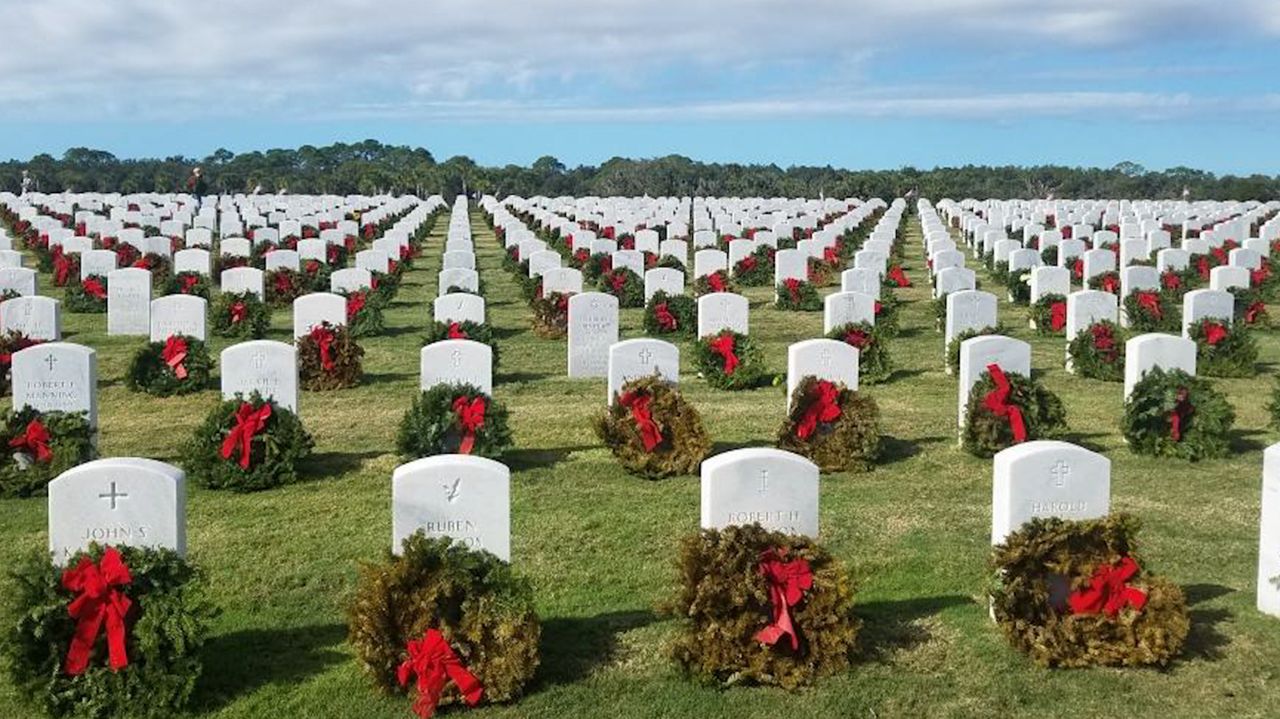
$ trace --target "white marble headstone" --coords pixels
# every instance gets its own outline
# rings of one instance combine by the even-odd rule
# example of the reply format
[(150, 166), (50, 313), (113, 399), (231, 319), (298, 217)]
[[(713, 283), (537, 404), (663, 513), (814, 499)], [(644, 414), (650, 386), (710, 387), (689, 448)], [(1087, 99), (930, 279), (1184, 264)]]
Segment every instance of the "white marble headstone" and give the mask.
[(93, 461), (68, 469), (48, 484), (48, 527), (50, 552), (55, 563), (64, 564), (74, 553), (88, 548), (90, 544), (171, 549), (185, 555), (185, 474), (181, 469), (155, 460), (132, 458), (107, 458)]
[(700, 526), (705, 529), (720, 529), (731, 526), (757, 524), (768, 530), (817, 538), (819, 530), (819, 469), (815, 464), (796, 454), (770, 448), (749, 448), (725, 452), (704, 461), (701, 466), (701, 513)]
[(448, 537), (474, 550), (484, 550), (504, 561), (510, 561), (510, 524), (509, 469), (501, 463), (487, 458), (465, 455), (440, 455), (420, 459), (399, 466), (394, 470), (392, 482), (392, 551), (399, 555), (404, 540), (419, 530), (429, 537)]

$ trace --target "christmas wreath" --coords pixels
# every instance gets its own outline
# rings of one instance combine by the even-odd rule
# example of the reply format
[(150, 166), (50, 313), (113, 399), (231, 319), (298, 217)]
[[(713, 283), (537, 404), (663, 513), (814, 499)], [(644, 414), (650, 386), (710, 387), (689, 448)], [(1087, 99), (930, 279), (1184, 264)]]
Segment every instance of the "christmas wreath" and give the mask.
[(650, 336), (662, 336), (666, 335), (688, 337), (693, 335), (697, 328), (697, 304), (694, 298), (682, 294), (670, 295), (664, 291), (658, 291), (651, 297), (644, 311), (643, 325), (646, 333)]
[(1139, 333), (1150, 332), (1166, 332), (1179, 330), (1180, 318), (1177, 309), (1167, 296), (1160, 292), (1149, 290), (1138, 290), (1129, 294), (1123, 301), (1124, 310), (1129, 324), (1129, 328)]
[(468, 339), (488, 345), (491, 349), (493, 366), (497, 366), (499, 362), (499, 347), (494, 335), (493, 329), (486, 323), (478, 323), (470, 321), (451, 321), (447, 323), (441, 322), (433, 322), (427, 333), (423, 346), (439, 341), (455, 339)]
[(568, 324), (569, 293), (552, 292), (545, 295), (537, 297), (530, 303), (533, 315), (532, 324), (534, 333), (540, 337), (551, 339), (558, 339), (567, 336)]
[(309, 391), (325, 391), (349, 388), (357, 385), (362, 377), (362, 359), (365, 352), (354, 339), (347, 327), (323, 322), (312, 327), (311, 332), (296, 339), (299, 369), (299, 377), (302, 388)]
[(413, 459), (444, 454), (467, 454), (496, 459), (512, 447), (507, 411), (503, 405), (469, 384), (441, 384), (424, 391), (414, 398), (411, 406), (402, 419), (397, 438), (397, 449), (404, 458)]
[(307, 291), (305, 279), (301, 273), (286, 267), (281, 267), (267, 272), (265, 279), (265, 285), (267, 301), (274, 306), (291, 306), (292, 302)]
[(1230, 451), (1230, 432), (1235, 419), (1235, 413), (1228, 401), (1206, 381), (1180, 370), (1166, 370), (1157, 367), (1147, 372), (1135, 385), (1125, 404), (1121, 429), (1128, 445), (1136, 454), (1176, 457), (1191, 461), (1226, 457)]
[(874, 310), (875, 324), (878, 330), (885, 339), (891, 339), (899, 334), (899, 308), (903, 301), (895, 297), (891, 292), (879, 300), (874, 303)]
[(1043, 248), (1040, 252), (1041, 263), (1045, 266), (1057, 266), (1059, 254), (1059, 245), (1053, 245)]
[(1010, 277), (1009, 279), (1008, 265), (1007, 261), (994, 261), (994, 253), (989, 253), (985, 258), (990, 269), (990, 273), (993, 280), (997, 285), (1008, 286)]
[(1009, 275), (1007, 287), (1008, 292), (1007, 295), (1010, 302), (1017, 305), (1029, 305), (1031, 292), (1030, 287), (1031, 274), (1027, 273), (1017, 275)]
[(763, 353), (749, 335), (727, 330), (723, 330), (717, 334), (698, 339), (694, 347), (694, 360), (699, 374), (713, 387), (724, 390), (734, 390), (751, 389), (761, 385), (766, 377)]
[(519, 697), (538, 669), (541, 630), (530, 583), (514, 574), (509, 564), (486, 552), (473, 550), (447, 537), (428, 538), (421, 530), (404, 540), (399, 556), (388, 553), (381, 562), (362, 565), (355, 593), (347, 608), (350, 642), (360, 666), (380, 692), (414, 694), (413, 711), (420, 717), (430, 717), (439, 706), (506, 702)]
[(711, 442), (699, 413), (681, 394), (678, 389), (657, 376), (634, 379), (625, 383), (612, 404), (595, 423), (595, 432), (628, 471), (648, 479), (656, 479), (679, 474), (693, 474), (710, 451)]
[(878, 407), (873, 399), (840, 384), (806, 375), (792, 395), (790, 411), (778, 434), (777, 447), (807, 457), (824, 472), (853, 471), (867, 471), (872, 467), (881, 450), (881, 438)]
[(964, 448), (975, 456), (987, 458), (1013, 445), (1032, 440), (1044, 439), (1065, 428), (1065, 409), (1060, 399), (1037, 380), (1017, 373), (1006, 373), (996, 364), (990, 364), (969, 392), (962, 438)]
[(733, 281), (725, 270), (717, 270), (706, 275), (696, 278), (693, 284), (693, 293), (696, 298), (709, 294), (723, 292), (732, 292), (737, 291)]
[(77, 313), (105, 313), (107, 308), (108, 286), (106, 276), (94, 274), (83, 278), (80, 282), (73, 282), (68, 285), (65, 292), (65, 305), (68, 312)]
[(589, 255), (581, 268), (585, 281), (595, 282), (605, 275), (612, 272), (613, 268), (612, 259), (612, 255), (605, 253), (595, 253)]
[(864, 322), (843, 324), (826, 334), (827, 338), (843, 341), (859, 350), (859, 384), (876, 384), (887, 380), (893, 373), (894, 368), (888, 349), (887, 339), (876, 325)]
[(308, 259), (301, 262), (301, 277), (304, 289), (304, 293), (326, 291), (330, 289), (330, 277), (332, 273), (332, 267), (319, 259)]
[(12, 381), (12, 356), (19, 351), (42, 343), (43, 341), (30, 338), (18, 330), (10, 330), (0, 335), (0, 397), (10, 393)]
[(50, 271), (52, 275), (53, 285), (57, 287), (65, 287), (74, 282), (80, 274), (80, 262), (79, 255), (74, 253), (65, 253), (59, 245), (52, 253)]
[(1167, 269), (1160, 274), (1161, 293), (1170, 302), (1176, 304), (1181, 302), (1184, 296), (1198, 281), (1198, 275), (1191, 269), (1180, 271), (1171, 269)]
[[(839, 268), (839, 257), (834, 257), (829, 261), (823, 258), (809, 257), (806, 263), (806, 276), (808, 281), (819, 287), (824, 287), (830, 284), (837, 275)], [(835, 248), (827, 248), (826, 252), (833, 252)]]
[(1170, 580), (1147, 572), (1135, 551), (1139, 522), (1128, 515), (1118, 514), (1095, 520), (1072, 521), (1054, 517), (1031, 519), (993, 550), (994, 588), (991, 594), (993, 617), (1010, 643), (1040, 666), (1057, 667), (1167, 665), (1182, 649), (1191, 627), (1182, 590)]
[(1189, 327), (1189, 337), (1197, 343), (1196, 374), (1213, 377), (1248, 377), (1254, 375), (1258, 352), (1257, 344), (1247, 328), (1213, 319), (1203, 319)]
[(801, 311), (814, 311), (821, 310), (823, 306), (823, 301), (816, 287), (813, 283), (793, 278), (788, 278), (776, 286), (776, 294), (775, 307), (780, 310)]
[(1270, 315), (1263, 292), (1258, 289), (1231, 288), (1231, 293), (1235, 296), (1234, 307), (1234, 319), (1237, 324), (1253, 328), (1268, 328), (1270, 324)]
[(368, 298), (371, 304), (375, 304), (380, 309), (389, 306), (398, 291), (401, 279), (401, 275), (397, 267), (397, 271), (387, 273), (375, 271), (371, 272), (371, 288), (368, 294)]
[(172, 335), (162, 342), (151, 342), (139, 349), (133, 358), (126, 376), (127, 386), (132, 390), (158, 396), (168, 396), (186, 394), (201, 391), (208, 385), (213, 365), (205, 343), (193, 337), (182, 335)]
[(0, 465), (0, 497), (23, 497), (42, 493), (49, 482), (68, 469), (96, 458), (97, 452), (86, 414), (82, 412), (38, 411), (28, 406), (15, 411), (7, 409), (0, 412), (0, 448), (4, 448), (8, 455)]
[(384, 325), (384, 320), (381, 305), (375, 301), (368, 291), (362, 290), (355, 290), (345, 294), (346, 302), (347, 324), (348, 330), (354, 338), (370, 336), (382, 332)]
[(964, 330), (953, 337), (947, 348), (947, 366), (949, 374), (956, 374), (959, 370), (959, 363), (960, 347), (964, 341), (977, 337), (984, 336), (1003, 334), (1003, 326), (998, 326)]
[(211, 332), (217, 336), (241, 339), (258, 339), (264, 337), (270, 322), (270, 308), (257, 297), (253, 292), (221, 292), (215, 301), (211, 319)]
[(1066, 324), (1066, 298), (1060, 294), (1047, 294), (1040, 297), (1029, 309), (1029, 318), (1037, 333), (1046, 336), (1061, 336), (1064, 332)]
[(913, 286), (901, 265), (896, 263), (890, 265), (886, 271), (885, 278), (887, 286), (894, 288), (907, 288)]
[(644, 306), (644, 292), (643, 279), (628, 268), (618, 268), (603, 273), (598, 280), (598, 285), (601, 291), (611, 294), (618, 298), (620, 308), (636, 308)]
[(29, 702), (39, 706), (49, 715), (100, 718), (114, 716), (161, 718), (177, 715), (186, 707), (201, 673), (200, 651), (216, 612), (205, 598), (203, 574), (170, 549), (94, 545), (72, 556), (65, 567), (53, 564), (47, 552), (33, 552), (11, 571), (12, 582), (5, 596), (7, 637), (2, 645), (13, 687)]
[(1089, 289), (1098, 290), (1119, 295), (1121, 288), (1120, 278), (1118, 272), (1112, 271), (1107, 271), (1095, 275), (1089, 279), (1087, 285)]
[(164, 294), (184, 294), (198, 296), (208, 300), (212, 297), (212, 291), (208, 279), (203, 275), (197, 272), (183, 271), (171, 276), (164, 290)]
[(1080, 376), (1101, 381), (1118, 382), (1123, 381), (1124, 375), (1125, 355), (1124, 350), (1126, 335), (1114, 322), (1104, 320), (1093, 324), (1081, 331), (1069, 342), (1068, 351), (1073, 372)]
[(853, 614), (854, 585), (841, 562), (812, 538), (768, 531), (757, 524), (704, 530), (681, 539), (677, 561), (678, 585), (673, 597), (661, 607), (663, 613), (679, 620), (677, 633), (666, 651), (685, 673), (699, 680), (728, 686), (744, 684), (776, 685), (790, 690), (814, 683), (815, 679), (847, 672), (854, 654), (861, 623)]
[(172, 269), (172, 263), (168, 257), (155, 253), (146, 253), (131, 263), (130, 267), (150, 270), (153, 286), (158, 290), (165, 288), (173, 274)]
[(311, 452), (313, 441), (296, 414), (255, 392), (247, 399), (240, 396), (220, 402), (196, 431), (183, 453), (185, 468), (192, 482), (211, 489), (230, 489), (236, 491), (256, 491), (294, 482), (299, 479), (299, 465)]
[(743, 286), (767, 286), (773, 283), (775, 272), (775, 258), (776, 250), (772, 247), (763, 244), (749, 255), (744, 257), (734, 264), (732, 273), (734, 281)]

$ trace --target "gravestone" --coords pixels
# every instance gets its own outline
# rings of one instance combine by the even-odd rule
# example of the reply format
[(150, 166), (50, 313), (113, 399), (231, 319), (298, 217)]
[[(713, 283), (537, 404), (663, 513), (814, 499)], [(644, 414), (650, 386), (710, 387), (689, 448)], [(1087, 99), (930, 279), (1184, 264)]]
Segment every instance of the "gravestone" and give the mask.
[(718, 334), (722, 331), (728, 330), (744, 335), (749, 334), (749, 302), (746, 297), (735, 293), (722, 292), (703, 295), (697, 302), (698, 335), (700, 338)]
[(471, 340), (459, 339), (437, 341), (422, 348), (420, 352), (420, 389), (424, 391), (441, 384), (464, 384), (473, 386), (486, 395), (492, 395), (492, 350), (489, 345)]
[(1167, 370), (1181, 369), (1194, 377), (1196, 373), (1197, 348), (1194, 341), (1173, 335), (1158, 333), (1148, 333), (1129, 339), (1125, 346), (1124, 395), (1126, 401), (1134, 387), (1148, 371), (1155, 367)]
[(449, 293), (437, 297), (433, 302), (433, 320), (445, 324), (453, 322), (472, 322), (478, 324), (484, 324), (486, 315), (486, 308), (485, 299), (481, 296), (469, 293)]
[(1070, 293), (1070, 271), (1065, 268), (1053, 266), (1042, 266), (1034, 268), (1031, 272), (1030, 291), (1030, 304), (1034, 305), (1043, 297), (1056, 294), (1065, 297)]
[(239, 294), (250, 293), (256, 296), (259, 301), (265, 301), (264, 280), (264, 273), (259, 269), (252, 267), (237, 267), (222, 271), (220, 278), (221, 292)]
[(946, 295), (946, 317), (944, 331), (944, 357), (952, 340), (966, 331), (997, 327), (997, 297), (992, 293), (976, 290), (965, 290)]
[(475, 256), (473, 252), (467, 251), (456, 250), (445, 252), (442, 257), (442, 269), (446, 269), (461, 268), (475, 270)]
[(1228, 291), (1233, 288), (1249, 289), (1251, 285), (1251, 273), (1249, 269), (1242, 266), (1227, 265), (1213, 268), (1210, 273), (1210, 289)]
[(297, 251), (288, 249), (276, 249), (266, 254), (264, 258), (264, 265), (267, 272), (282, 269), (287, 269), (296, 272), (300, 270), (300, 258)]
[(611, 294), (596, 292), (588, 292), (571, 296), (568, 301), (568, 377), (573, 378), (608, 377), (609, 348), (618, 341), (619, 327), (618, 314), (619, 300)]
[(853, 346), (838, 340), (822, 338), (803, 341), (791, 344), (788, 348), (786, 405), (789, 409), (796, 389), (805, 377), (810, 376), (844, 385), (848, 390), (857, 391), (859, 384), (859, 351)]
[(210, 254), (207, 250), (198, 248), (180, 250), (174, 254), (173, 263), (174, 273), (192, 272), (206, 277), (210, 276), (212, 267)]
[(1273, 616), (1280, 617), (1280, 560), (1280, 444), (1273, 444), (1264, 451), (1260, 531), (1259, 560), (1257, 580), (1257, 607), (1259, 611)]
[(193, 295), (175, 294), (155, 299), (151, 302), (149, 336), (151, 342), (163, 342), (173, 335), (183, 335), (192, 337), (203, 342), (206, 338), (207, 301), (202, 297)]
[(237, 393), (247, 400), (255, 390), (265, 399), (273, 399), (281, 407), (297, 413), (298, 409), (298, 373), (296, 348), (292, 345), (272, 340), (253, 340), (232, 345), (221, 352), (219, 363), (221, 370), (221, 392), (224, 400), (232, 399)]
[(94, 349), (73, 343), (53, 342), (28, 348), (12, 354), (12, 407), (16, 412), (26, 405), (39, 411), (86, 412), (90, 426), (97, 428), (97, 359)]
[(44, 341), (57, 341), (61, 339), (60, 302), (52, 298), (39, 295), (14, 297), (0, 303), (0, 331), (6, 332), (17, 331), (32, 339)]
[(775, 286), (781, 286), (789, 279), (808, 281), (808, 256), (804, 252), (794, 249), (778, 250), (775, 256), (775, 275), (774, 282)]
[(560, 254), (553, 250), (544, 250), (534, 253), (529, 257), (528, 272), (529, 277), (537, 277), (547, 270), (560, 267), (562, 259)]
[(330, 276), (330, 291), (336, 294), (345, 294), (350, 292), (367, 291), (372, 288), (372, 273), (366, 268), (353, 268), (336, 269)]
[(1083, 282), (1087, 288), (1089, 280), (1102, 274), (1116, 270), (1116, 257), (1111, 251), (1101, 249), (1087, 250), (1082, 256), (1083, 262)]
[(868, 295), (857, 292), (841, 292), (828, 295), (824, 300), (824, 334), (828, 333), (841, 326), (853, 323), (862, 323), (875, 324), (875, 309), (876, 299)]
[(861, 268), (852, 268), (841, 272), (841, 291), (847, 292), (852, 291), (861, 292), (876, 298), (881, 297), (881, 275), (873, 269)]
[(31, 269), (15, 267), (0, 268), (0, 293), (11, 291), (23, 296), (32, 296), (37, 294), (37, 272)]
[[(1098, 290), (1083, 290), (1067, 295), (1067, 312), (1065, 330), (1065, 335), (1068, 345), (1082, 332), (1087, 330), (1092, 325), (1102, 321), (1118, 322), (1118, 298), (1113, 294)], [(1071, 371), (1069, 355), (1066, 368)]]
[(541, 274), (543, 295), (546, 296), (554, 292), (565, 294), (574, 294), (582, 292), (583, 286), (583, 277), (581, 271), (575, 268), (567, 267), (553, 267), (543, 271)]
[(665, 341), (648, 338), (639, 338), (614, 343), (608, 349), (607, 390), (607, 404), (612, 405), (616, 396), (621, 390), (624, 384), (630, 380), (657, 375), (667, 382), (673, 384), (679, 383), (679, 350), (677, 346)]
[(724, 452), (702, 462), (700, 474), (701, 513), (700, 526), (705, 529), (721, 529), (731, 526), (758, 524), (767, 530), (817, 538), (819, 530), (819, 471), (817, 466), (802, 456), (780, 450), (767, 448), (749, 448)]
[(1067, 442), (1039, 440), (1022, 443), (998, 452), (993, 459), (992, 523), (991, 543), (995, 545), (1003, 543), (1008, 535), (1033, 518), (1056, 517), (1075, 521), (1100, 518), (1108, 515), (1110, 498), (1110, 460), (1102, 455)]
[(684, 293), (684, 272), (671, 268), (657, 268), (646, 271), (643, 276), (646, 305), (659, 290), (670, 295), (679, 295)]
[(935, 276), (934, 296), (940, 298), (956, 292), (976, 289), (976, 274), (973, 270), (962, 267), (951, 267), (939, 271)]
[(635, 273), (638, 277), (643, 277), (645, 269), (645, 259), (643, 253), (633, 250), (618, 250), (613, 253), (612, 258), (612, 265), (615, 270), (620, 269), (628, 269)]
[(88, 548), (90, 544), (171, 549), (181, 555), (185, 554), (185, 474), (181, 469), (155, 460), (123, 457), (94, 460), (69, 469), (48, 484), (48, 524), (49, 548), (55, 564), (64, 564), (73, 554)]
[(481, 457), (465, 455), (442, 455), (418, 459), (395, 468), (392, 481), (392, 552), (399, 555), (405, 539), (421, 529), (428, 538), (448, 537), (474, 550), (486, 551), (505, 561), (510, 562), (510, 480), (508, 467), (499, 462)]
[(116, 252), (112, 250), (91, 250), (81, 254), (80, 277), (82, 281), (92, 275), (97, 275), (105, 278), (111, 272), (117, 268), (118, 260)]
[(107, 327), (109, 335), (148, 335), (150, 326), (149, 315), (151, 298), (152, 278), (150, 270), (138, 268), (126, 268), (112, 271), (107, 276), (108, 297), (107, 302)]
[(308, 335), (314, 327), (326, 322), (334, 326), (345, 326), (347, 321), (346, 298), (337, 294), (322, 292), (317, 292), (303, 295), (294, 300), (292, 307), (293, 335), (295, 339)]
[(1031, 377), (1031, 347), (1027, 342), (999, 335), (988, 335), (967, 339), (960, 346), (958, 379), (958, 426), (964, 428), (970, 392), (990, 365), (997, 364), (1005, 374), (1019, 374), (1025, 377)]
[(700, 278), (718, 271), (728, 271), (728, 259), (725, 253), (716, 249), (700, 249), (694, 253), (694, 279)]
[(475, 293), (479, 291), (479, 276), (476, 271), (463, 268), (457, 268), (441, 271), (438, 275), (437, 294), (446, 294), (450, 288), (460, 288)]
[(1185, 293), (1183, 300), (1183, 320), (1182, 337), (1190, 337), (1190, 327), (1206, 319), (1212, 319), (1228, 325), (1233, 322), (1235, 297), (1231, 293), (1224, 290), (1206, 289), (1201, 289)]

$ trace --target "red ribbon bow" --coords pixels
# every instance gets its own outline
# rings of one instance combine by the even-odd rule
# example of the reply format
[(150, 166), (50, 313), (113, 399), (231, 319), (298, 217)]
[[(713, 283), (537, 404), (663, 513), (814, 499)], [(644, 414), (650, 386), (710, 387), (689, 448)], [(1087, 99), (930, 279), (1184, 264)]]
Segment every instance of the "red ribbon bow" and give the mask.
[(1073, 261), (1072, 270), (1072, 274), (1077, 279), (1082, 279), (1084, 271), (1083, 259), (1077, 259)]
[(735, 339), (732, 334), (726, 333), (714, 339), (708, 344), (712, 351), (720, 355), (723, 359), (723, 373), (727, 376), (733, 375), (740, 362), (739, 358), (735, 355)]
[(184, 274), (180, 276), (180, 289), (183, 294), (190, 294), (198, 283), (200, 278), (195, 274)]
[(64, 286), (68, 280), (72, 265), (71, 260), (60, 251), (53, 259), (54, 282), (56, 286)]
[(13, 437), (10, 441), (9, 446), (14, 449), (25, 450), (30, 454), (40, 463), (49, 463), (53, 458), (53, 454), (48, 444), (51, 438), (47, 429), (39, 419), (33, 419), (28, 424), (22, 434)]
[(1228, 329), (1223, 325), (1206, 319), (1203, 326), (1206, 342), (1211, 346), (1216, 346), (1228, 337)]
[(641, 392), (625, 392), (619, 398), (619, 404), (623, 407), (629, 409), (636, 426), (641, 435), (641, 439), (646, 451), (651, 452), (663, 441), (662, 433), (657, 423), (653, 420), (650, 406), (653, 398), (649, 395)]
[(447, 681), (452, 680), (457, 687), (465, 702), (470, 706), (478, 704), (483, 694), (483, 687), (479, 680), (463, 666), (455, 653), (438, 630), (428, 629), (421, 640), (409, 640), (407, 647), (408, 658), (397, 668), (397, 678), (400, 686), (406, 686), (414, 675), (417, 679), (418, 697), (413, 705), (413, 711), (423, 719), (429, 719), (434, 713)]
[(656, 305), (654, 311), (656, 320), (660, 328), (668, 332), (675, 331), (677, 327), (677, 321), (674, 315), (670, 311), (667, 303), (663, 302)]
[(1160, 299), (1158, 294), (1154, 292), (1145, 291), (1137, 293), (1137, 300), (1138, 306), (1144, 310), (1154, 318), (1158, 320), (1162, 318), (1163, 314), (1160, 304)]
[(1139, 566), (1132, 558), (1125, 556), (1116, 565), (1103, 565), (1097, 568), (1090, 581), (1090, 587), (1072, 593), (1067, 600), (1073, 614), (1091, 614), (1104, 613), (1110, 617), (1115, 617), (1125, 606), (1130, 606), (1139, 611), (1145, 606), (1148, 596), (1143, 590), (1125, 584), (1139, 572)]
[(477, 396), (468, 401), (467, 397), (463, 396), (455, 398), (452, 406), (463, 434), (459, 449), (459, 454), (470, 454), (474, 446), (475, 440), (475, 432), (483, 427), (487, 404), (483, 396)]
[(65, 569), (61, 579), (62, 586), (69, 591), (81, 593), (68, 605), (68, 613), (77, 623), (63, 669), (72, 677), (86, 672), (92, 650), (100, 630), (105, 622), (110, 669), (117, 671), (128, 666), (125, 618), (132, 604), (131, 600), (117, 588), (131, 583), (132, 576), (115, 547), (107, 547), (97, 565), (87, 557), (82, 557), (76, 567)]
[(238, 324), (244, 320), (247, 312), (247, 308), (244, 302), (240, 301), (235, 301), (230, 308), (230, 318), (231, 324)]
[(1016, 405), (1008, 403), (1012, 388), (1006, 376), (998, 364), (993, 363), (986, 367), (995, 385), (995, 389), (988, 393), (983, 400), (983, 405), (997, 417), (1007, 417), (1016, 443), (1024, 442), (1027, 437), (1024, 419), (1021, 409)]
[(799, 296), (800, 280), (793, 278), (788, 278), (783, 281), (792, 301), (798, 303), (799, 301)]
[(1197, 261), (1197, 272), (1203, 281), (1207, 281), (1210, 279), (1211, 269), (1208, 257), (1204, 256), (1200, 256)]
[(714, 272), (706, 276), (708, 285), (713, 293), (726, 292), (726, 285), (723, 276), (718, 272)]
[(832, 382), (825, 380), (820, 380), (815, 383), (809, 397), (810, 401), (796, 427), (795, 432), (796, 437), (802, 440), (808, 439), (817, 428), (819, 423), (830, 423), (840, 418), (841, 410), (838, 403), (839, 395), (839, 389)]
[(468, 339), (468, 335), (463, 331), (460, 323), (455, 321), (450, 323), (447, 335), (448, 339)]
[(274, 277), (274, 283), (277, 294), (282, 295), (287, 295), (293, 293), (293, 285), (292, 278), (284, 272), (277, 272)]
[(85, 293), (99, 300), (104, 300), (108, 297), (106, 289), (100, 281), (93, 277), (88, 277), (82, 283), (82, 288)]
[(1176, 442), (1181, 441), (1185, 426), (1194, 412), (1194, 408), (1189, 400), (1189, 389), (1180, 387), (1176, 395), (1175, 404), (1169, 418), (1171, 439)]
[(336, 338), (335, 331), (331, 328), (321, 324), (313, 327), (310, 333), (311, 338), (317, 345), (323, 370), (327, 372), (333, 370), (335, 366), (332, 357), (332, 346)]
[(1181, 277), (1175, 272), (1171, 271), (1166, 271), (1162, 276), (1162, 281), (1163, 287), (1167, 290), (1174, 291), (1180, 289), (1182, 285)]
[(1244, 315), (1245, 321), (1249, 324), (1255, 324), (1258, 320), (1260, 316), (1266, 312), (1266, 306), (1264, 302), (1260, 301), (1256, 301), (1246, 308)]
[(1067, 311), (1066, 303), (1061, 301), (1056, 301), (1051, 304), (1050, 309), (1050, 326), (1052, 331), (1056, 332), (1061, 331), (1065, 327)]
[(1102, 277), (1101, 284), (1102, 290), (1109, 293), (1117, 293), (1119, 289), (1119, 281), (1116, 275), (1108, 273)]
[(756, 268), (757, 264), (756, 258), (752, 256), (748, 256), (740, 260), (737, 266), (738, 273), (740, 274), (752, 271)]
[(843, 340), (846, 343), (862, 351), (871, 344), (871, 335), (862, 329), (852, 329), (845, 333)]
[(253, 438), (264, 429), (267, 421), (271, 415), (271, 403), (264, 403), (256, 411), (249, 402), (243, 402), (235, 414), (235, 424), (225, 439), (221, 447), (221, 458), (230, 459), (238, 447), (240, 452), (239, 464), (242, 469), (248, 469), (250, 465), (251, 448)]
[(823, 249), (823, 261), (824, 263), (833, 265), (838, 263), (839, 259), (839, 255), (835, 247), (827, 247)]
[(888, 271), (887, 278), (893, 282), (895, 286), (900, 288), (911, 287), (911, 282), (900, 265), (893, 265)]
[(188, 356), (188, 344), (181, 336), (171, 335), (167, 339), (162, 352), (162, 359), (173, 372), (178, 380), (187, 379), (188, 373), (183, 363)]
[(622, 291), (625, 286), (627, 279), (626, 275), (622, 272), (614, 273), (610, 271), (609, 281), (613, 291), (616, 293)]
[(1257, 269), (1250, 270), (1251, 285), (1256, 288), (1262, 286), (1270, 277), (1271, 272), (1269, 266), (1265, 263)]
[(798, 558), (788, 562), (782, 561), (780, 550), (768, 549), (761, 554), (758, 570), (768, 583), (772, 615), (771, 623), (755, 635), (756, 639), (764, 644), (773, 645), (784, 636), (789, 636), (792, 649), (797, 650), (799, 646), (799, 638), (788, 610), (800, 602), (805, 592), (813, 586), (812, 571), (806, 559)]
[(356, 316), (366, 305), (366, 299), (363, 292), (355, 292), (347, 297), (346, 308), (348, 321), (352, 321)]

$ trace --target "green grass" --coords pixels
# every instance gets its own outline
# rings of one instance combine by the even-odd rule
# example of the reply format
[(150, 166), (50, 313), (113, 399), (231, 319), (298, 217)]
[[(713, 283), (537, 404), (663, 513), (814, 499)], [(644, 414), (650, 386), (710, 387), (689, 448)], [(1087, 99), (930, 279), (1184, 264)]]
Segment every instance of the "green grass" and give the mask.
[[(506, 459), (512, 468), (512, 557), (515, 568), (533, 581), (544, 628), (542, 667), (526, 698), (513, 705), (449, 713), (476, 717), (1075, 716), (1274, 716), (1280, 703), (1280, 622), (1253, 610), (1262, 447), (1273, 440), (1264, 407), (1280, 346), (1274, 334), (1261, 339), (1266, 374), (1252, 380), (1217, 380), (1238, 411), (1237, 451), (1227, 460), (1196, 465), (1134, 457), (1118, 434), (1122, 387), (1072, 377), (1062, 370), (1063, 340), (1034, 337), (1020, 309), (1001, 304), (1004, 325), (1034, 346), (1033, 364), (1066, 404), (1071, 437), (1113, 459), (1113, 509), (1136, 512), (1146, 523), (1141, 545), (1150, 568), (1184, 583), (1194, 624), (1186, 655), (1169, 670), (1042, 671), (1008, 648), (988, 617), (984, 596), (990, 517), (991, 464), (959, 450), (955, 433), (956, 381), (943, 372), (942, 336), (934, 331), (916, 223), (907, 242), (907, 266), (917, 286), (901, 292), (903, 334), (891, 345), (898, 372), (890, 382), (866, 389), (879, 402), (889, 440), (886, 460), (871, 473), (822, 477), (821, 538), (846, 564), (859, 585), (858, 612), (866, 622), (860, 659), (851, 672), (795, 694), (771, 689), (716, 690), (681, 678), (662, 653), (674, 625), (652, 612), (673, 586), (676, 538), (697, 528), (699, 492), (695, 476), (650, 483), (624, 474), (591, 433), (590, 419), (604, 407), (604, 382), (565, 379), (566, 344), (537, 338), (528, 330), (530, 313), (500, 263), (500, 248), (477, 216), (473, 217), (480, 268), (488, 286), (490, 318), (503, 345), (495, 396), (509, 406), (517, 450)], [(220, 608), (194, 712), (217, 717), (411, 717), (408, 698), (375, 695), (344, 644), (343, 602), (352, 590), (358, 562), (379, 556), (390, 541), (390, 487), (396, 427), (417, 386), (417, 351), (428, 322), (446, 221), (442, 221), (388, 313), (386, 335), (364, 340), (366, 381), (356, 390), (302, 396), (301, 415), (317, 441), (317, 473), (310, 482), (245, 496), (190, 488), (187, 511), (190, 555), (207, 570)], [(128, 392), (121, 379), (139, 338), (106, 338), (104, 316), (66, 315), (66, 338), (100, 350), (102, 450), (106, 456), (138, 455), (176, 462), (178, 448), (218, 398), (215, 390), (187, 398), (155, 399)], [(702, 412), (718, 450), (770, 444), (783, 417), (784, 396), (778, 387), (733, 394), (711, 390), (691, 373), (687, 343), (683, 390)], [(821, 335), (821, 313), (783, 313), (770, 308), (770, 288), (750, 289), (752, 329), (773, 371), (783, 372), (788, 343)], [(45, 542), (45, 499), (2, 500), (4, 565)], [(32, 714), (0, 678), (0, 717)], [(641, 310), (626, 310), (621, 318), (624, 337), (640, 336)], [(289, 313), (276, 312), (272, 338), (288, 340)]]

